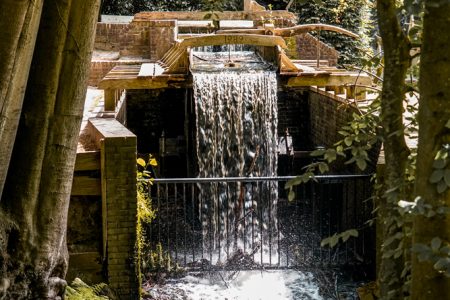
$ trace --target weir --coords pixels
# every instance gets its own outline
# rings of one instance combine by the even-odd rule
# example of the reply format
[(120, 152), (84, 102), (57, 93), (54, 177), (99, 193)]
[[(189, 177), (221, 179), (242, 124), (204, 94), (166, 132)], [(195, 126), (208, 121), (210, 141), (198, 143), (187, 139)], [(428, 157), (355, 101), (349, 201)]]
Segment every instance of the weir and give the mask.
[[(366, 88), (372, 84), (367, 74), (337, 68), (339, 52), (307, 33), (319, 30), (329, 30), (355, 38), (355, 34), (337, 27), (324, 24), (297, 24), (296, 16), (286, 11), (246, 11), (242, 12), (219, 12), (221, 31), (204, 18), (205, 12), (145, 12), (137, 14), (126, 23), (98, 23), (90, 81), (95, 102), (87, 108), (73, 183), (68, 240), (71, 260), (68, 278), (81, 277), (90, 283), (107, 282), (125, 299), (132, 299), (138, 284), (134, 262), (136, 210), (135, 154), (145, 159), (150, 153), (159, 161), (150, 195), (157, 215), (147, 230), (152, 250), (157, 250), (160, 244), (173, 263), (188, 271), (215, 270), (272, 269), (347, 267), (372, 270), (374, 259), (374, 229), (365, 225), (372, 213), (370, 173), (374, 171), (378, 153), (376, 149), (371, 154), (367, 174), (358, 174), (342, 162), (332, 166), (328, 174), (295, 188), (295, 197), (289, 201), (284, 185), (306, 165), (315, 161), (310, 155), (314, 149), (333, 146), (338, 137), (337, 131), (358, 112), (355, 103), (366, 103)], [(320, 247), (324, 238), (350, 229), (359, 229), (359, 235), (334, 248)]]
[[(277, 88), (276, 73), (272, 70), (264, 70), (269, 67), (264, 63), (256, 64), (252, 62), (252, 67), (245, 66), (244, 56), (249, 64), (252, 53), (227, 53), (219, 52), (212, 54), (216, 59), (209, 63), (213, 68), (193, 66), (199, 70), (193, 72), (193, 88), (196, 116), (196, 147), (199, 178), (254, 177), (273, 177), (277, 175)], [(245, 183), (239, 182), (231, 192), (226, 184), (220, 183), (216, 185), (202, 186), (199, 190), (200, 207), (202, 219), (203, 250), (221, 252), (221, 256), (225, 257), (224, 252), (232, 250), (267, 258), (270, 251), (275, 255), (278, 247), (269, 245), (269, 240), (275, 240), (277, 229), (276, 203), (277, 199), (277, 182), (265, 182), (260, 185), (260, 195), (245, 193)], [(217, 66), (217, 60), (224, 57), (231, 61), (227, 62), (236, 64), (240, 57), (239, 67), (226, 67)], [(262, 237), (264, 227), (266, 236)]]

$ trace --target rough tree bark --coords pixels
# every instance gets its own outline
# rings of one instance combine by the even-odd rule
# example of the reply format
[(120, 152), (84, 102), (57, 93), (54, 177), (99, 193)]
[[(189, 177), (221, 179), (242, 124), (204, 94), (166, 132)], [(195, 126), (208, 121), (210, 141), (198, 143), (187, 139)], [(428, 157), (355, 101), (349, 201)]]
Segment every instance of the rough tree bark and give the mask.
[[(402, 228), (397, 226), (395, 219), (399, 216), (395, 209), (397, 202), (405, 193), (403, 185), (406, 166), (409, 150), (405, 142), (404, 127), (402, 119), (406, 72), (410, 64), (410, 43), (399, 24), (394, 0), (377, 0), (377, 7), (378, 23), (383, 46), (385, 64), (381, 97), (381, 119), (383, 144), (386, 164), (383, 176), (384, 191), (393, 191), (380, 198), (378, 216), (382, 230), (382, 240), (397, 233), (402, 232)], [(378, 275), (378, 281), (380, 289), (381, 299), (403, 299), (401, 273), (404, 267), (404, 261), (402, 256), (397, 258), (384, 256), (388, 253), (398, 248), (400, 240), (396, 240), (388, 245), (382, 245), (381, 250), (382, 255)]]
[[(419, 137), (415, 193), (422, 198), (435, 209), (439, 207), (450, 207), (450, 193), (448, 189), (439, 195), (435, 184), (431, 184), (429, 180), (434, 169), (433, 163), (436, 153), (446, 144), (450, 144), (450, 129), (445, 126), (450, 119), (450, 35), (447, 30), (450, 26), (450, 1), (428, 0), (425, 4), (425, 11), (423, 27), (423, 37), (421, 51), (420, 91), (421, 95), (419, 102)], [(434, 270), (432, 261), (419, 262), (413, 255), (412, 268), (412, 299), (450, 299), (450, 279)], [(415, 217), (413, 243), (430, 244), (432, 237), (438, 237), (445, 241), (450, 243), (450, 220), (448, 214), (444, 215), (440, 214), (430, 218), (419, 216)]]
[(65, 240), (67, 224), (67, 217), (78, 136), (82, 118), (88, 73), (99, 6), (99, 0), (79, 1), (66, 0), (62, 1), (45, 1), (41, 22), (22, 114), (11, 162), (0, 204), (1, 212), (6, 213), (14, 227), (7, 231), (0, 232), (0, 240), (8, 241), (1, 254), (5, 272), (1, 276), (10, 286), (6, 291), (7, 299), (56, 299), (62, 296), (65, 284), (64, 278), (67, 268), (68, 257)]
[(0, 148), (0, 199), (2, 194), (18, 124), (30, 66), (39, 24), (42, 8), (43, 0), (30, 1), (26, 0), (2, 0), (0, 3), (0, 74), (0, 140), (3, 144)]

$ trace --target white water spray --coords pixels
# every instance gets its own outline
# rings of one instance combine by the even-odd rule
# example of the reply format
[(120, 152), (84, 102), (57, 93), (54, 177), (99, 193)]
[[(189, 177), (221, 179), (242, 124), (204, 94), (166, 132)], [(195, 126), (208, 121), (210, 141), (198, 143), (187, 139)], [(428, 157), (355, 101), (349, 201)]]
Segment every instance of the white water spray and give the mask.
[[(193, 72), (193, 80), (196, 112), (197, 158), (200, 178), (219, 177), (272, 177), (277, 175), (277, 88), (276, 75), (274, 71), (247, 69), (238, 71), (223, 69), (219, 72)], [(240, 183), (231, 186), (224, 183), (215, 183), (208, 186), (203, 185), (200, 192), (200, 210), (203, 232), (203, 252), (219, 254), (217, 260), (228, 257), (237, 250), (253, 256), (258, 263), (275, 263), (278, 256), (276, 203), (277, 199), (277, 182), (264, 182), (255, 187), (250, 184)]]

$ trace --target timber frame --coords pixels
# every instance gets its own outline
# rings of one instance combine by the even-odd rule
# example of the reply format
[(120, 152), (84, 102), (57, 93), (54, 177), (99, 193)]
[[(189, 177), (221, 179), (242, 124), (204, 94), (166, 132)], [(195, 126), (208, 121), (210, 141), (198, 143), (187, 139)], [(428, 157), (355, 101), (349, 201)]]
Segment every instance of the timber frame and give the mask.
[[(287, 87), (323, 87), (340, 95), (344, 89), (347, 98), (356, 99), (365, 99), (365, 89), (372, 84), (370, 77), (364, 73), (348, 71), (331, 66), (326, 62), (322, 63), (319, 56), (317, 60), (298, 60), (292, 59), (286, 54), (287, 46), (285, 39), (313, 31), (331, 31), (354, 38), (359, 36), (340, 27), (324, 24), (306, 24), (288, 27), (276, 28), (272, 22), (256, 28), (240, 28), (216, 31), (212, 33), (198, 34), (179, 34), (172, 45), (158, 61), (152, 62), (144, 62), (133, 65), (117, 65), (99, 82), (98, 87), (105, 90), (105, 111), (113, 111), (120, 98), (122, 90), (133, 89), (189, 88), (192, 84), (192, 79), (190, 74), (191, 56), (192, 49), (197, 47), (229, 45), (236, 44), (253, 45), (263, 59), (277, 66), (281, 85)], [(173, 13), (141, 13), (134, 17), (140, 20), (180, 15)], [(185, 12), (185, 20), (191, 20), (195, 16)]]

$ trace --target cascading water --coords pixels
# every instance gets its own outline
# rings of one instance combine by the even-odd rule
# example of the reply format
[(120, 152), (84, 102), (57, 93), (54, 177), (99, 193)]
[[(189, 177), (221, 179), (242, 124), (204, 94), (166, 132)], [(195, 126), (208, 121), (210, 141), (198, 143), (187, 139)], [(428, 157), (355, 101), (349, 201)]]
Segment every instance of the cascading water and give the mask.
[[(261, 66), (257, 68), (220, 68), (217, 72), (193, 70), (193, 82), (196, 113), (197, 159), (200, 178), (223, 177), (274, 177), (277, 173), (277, 84), (275, 72)], [(200, 189), (200, 213), (203, 231), (203, 251), (219, 254), (215, 264), (222, 257), (229, 257), (230, 252), (242, 251), (247, 254), (252, 254), (258, 263), (269, 263), (269, 260), (276, 259), (278, 250), (276, 241), (277, 227), (276, 207), (277, 195), (277, 184), (273, 182), (261, 182), (256, 189), (241, 183), (231, 187), (225, 183), (214, 183)]]

